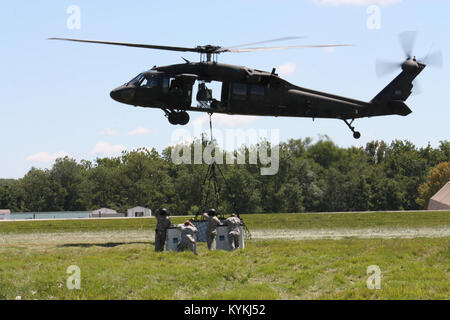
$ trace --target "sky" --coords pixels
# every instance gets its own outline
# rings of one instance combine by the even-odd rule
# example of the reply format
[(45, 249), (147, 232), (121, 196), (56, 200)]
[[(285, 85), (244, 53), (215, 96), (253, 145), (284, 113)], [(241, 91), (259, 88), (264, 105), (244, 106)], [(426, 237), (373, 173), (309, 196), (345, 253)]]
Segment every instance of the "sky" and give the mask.
[(0, 5), (0, 88), (1, 93), (0, 108), (1, 129), (0, 178), (20, 178), (33, 167), (50, 168), (57, 157), (68, 156), (77, 160), (120, 155), (122, 150), (132, 150), (140, 147), (155, 148), (159, 151), (174, 143), (181, 131), (184, 140), (209, 130), (207, 114), (191, 113), (191, 123), (184, 128), (169, 125), (162, 110), (134, 107), (118, 103), (110, 98), (109, 92), (152, 66), (182, 63), (182, 56), (194, 62), (199, 58), (197, 54), (53, 41), (48, 37), (65, 37), (192, 47), (208, 44), (226, 46), (277, 38), (297, 36), (306, 38), (277, 43), (272, 45), (320, 44), (325, 43), (355, 45), (334, 50), (306, 49), (244, 53), (226, 53), (219, 56), (219, 61), (269, 71), (276, 67), (280, 75), (291, 83), (304, 87), (369, 101), (401, 71), (379, 78), (375, 74), (375, 62), (378, 58), (402, 62), (405, 58), (398, 41), (399, 32), (414, 30), (419, 32), (414, 54), (421, 58), (437, 48), (443, 52), (444, 68), (426, 68), (419, 77), (421, 93), (410, 97), (407, 102), (413, 113), (406, 117), (394, 116), (355, 120), (356, 129), (362, 133), (361, 139), (355, 140), (345, 124), (339, 120), (296, 118), (228, 116), (213, 115), (214, 127), (219, 133), (241, 130), (257, 130), (258, 134), (276, 132), (280, 141), (310, 137), (315, 141), (326, 135), (340, 147), (361, 146), (372, 140), (408, 140), (420, 147), (429, 144), (436, 148), (441, 140), (450, 140), (450, 82), (448, 77), (450, 61), (449, 22), (450, 2), (445, 0), (295, 0), (161, 1), (27, 1), (3, 1)]

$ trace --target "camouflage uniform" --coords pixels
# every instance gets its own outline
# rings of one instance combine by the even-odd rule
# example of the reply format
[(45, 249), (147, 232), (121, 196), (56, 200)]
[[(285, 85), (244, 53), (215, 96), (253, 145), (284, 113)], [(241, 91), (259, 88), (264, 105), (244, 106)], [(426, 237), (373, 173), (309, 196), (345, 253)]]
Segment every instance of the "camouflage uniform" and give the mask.
[(176, 226), (181, 232), (181, 240), (179, 244), (178, 243), (177, 251), (184, 251), (187, 249), (191, 250), (194, 254), (197, 254), (196, 249), (196, 236), (198, 232), (197, 228), (195, 226), (191, 225), (180, 224)]
[(206, 230), (206, 234), (207, 246), (209, 250), (214, 250), (215, 248), (215, 240), (217, 233), (216, 229), (218, 225), (222, 225), (220, 221), (217, 217), (213, 215), (211, 216), (206, 213), (202, 214), (208, 221), (207, 229)]
[(167, 236), (167, 230), (170, 226), (171, 225), (171, 221), (168, 215), (166, 214), (161, 214), (158, 209), (155, 215), (157, 222), (155, 233), (155, 251), (159, 252), (164, 251), (164, 247)]
[(233, 250), (239, 248), (240, 240), (240, 233), (241, 235), (240, 229), (241, 221), (238, 217), (234, 216), (231, 216), (224, 221), (224, 226), (225, 224), (228, 228), (228, 239), (230, 246)]

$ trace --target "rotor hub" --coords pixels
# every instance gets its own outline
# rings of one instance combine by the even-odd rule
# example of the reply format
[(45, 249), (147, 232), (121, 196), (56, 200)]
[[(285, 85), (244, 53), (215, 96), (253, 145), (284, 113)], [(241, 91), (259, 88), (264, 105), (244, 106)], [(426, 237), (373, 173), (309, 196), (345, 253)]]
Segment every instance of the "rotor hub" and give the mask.
[(415, 57), (414, 59), (408, 58), (402, 65), (402, 70), (406, 72), (416, 72), (419, 68), (418, 62), (417, 64)]
[(206, 45), (204, 46), (197, 46), (198, 51), (201, 53), (219, 53), (218, 50), (222, 48), (220, 46)]

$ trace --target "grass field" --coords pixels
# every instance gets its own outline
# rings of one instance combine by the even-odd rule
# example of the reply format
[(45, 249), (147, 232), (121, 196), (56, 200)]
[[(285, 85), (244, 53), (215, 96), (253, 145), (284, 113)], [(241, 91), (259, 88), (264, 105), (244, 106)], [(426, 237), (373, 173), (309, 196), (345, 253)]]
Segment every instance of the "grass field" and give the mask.
[[(199, 244), (199, 254), (167, 252), (156, 254), (153, 247), (154, 219), (122, 219), (102, 220), (0, 222), (0, 299), (14, 299), (19, 296), (23, 299), (404, 299), (450, 299), (450, 212), (297, 214), (246, 215), (242, 216), (253, 235), (252, 240), (246, 240), (246, 249), (233, 252), (208, 251), (204, 243)], [(286, 233), (313, 234), (330, 234), (343, 230), (359, 236), (344, 236), (335, 241), (332, 236), (309, 240), (281, 240)], [(69, 290), (66, 285), (67, 267), (77, 265), (81, 272), (81, 289)], [(377, 265), (381, 271), (381, 290), (367, 289), (367, 266)], [(427, 231), (439, 230), (429, 236), (395, 236), (402, 230)], [(380, 231), (395, 231), (390, 237), (375, 233), (373, 237), (364, 238), (369, 232)], [(181, 222), (186, 218), (173, 218), (173, 222)]]

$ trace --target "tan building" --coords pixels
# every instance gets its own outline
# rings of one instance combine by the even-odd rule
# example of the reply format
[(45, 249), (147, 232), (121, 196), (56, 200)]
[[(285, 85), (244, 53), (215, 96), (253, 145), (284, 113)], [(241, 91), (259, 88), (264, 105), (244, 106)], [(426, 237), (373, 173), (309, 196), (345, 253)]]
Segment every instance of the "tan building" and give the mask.
[(428, 208), (426, 209), (431, 210), (450, 210), (450, 182), (449, 180), (429, 201)]

